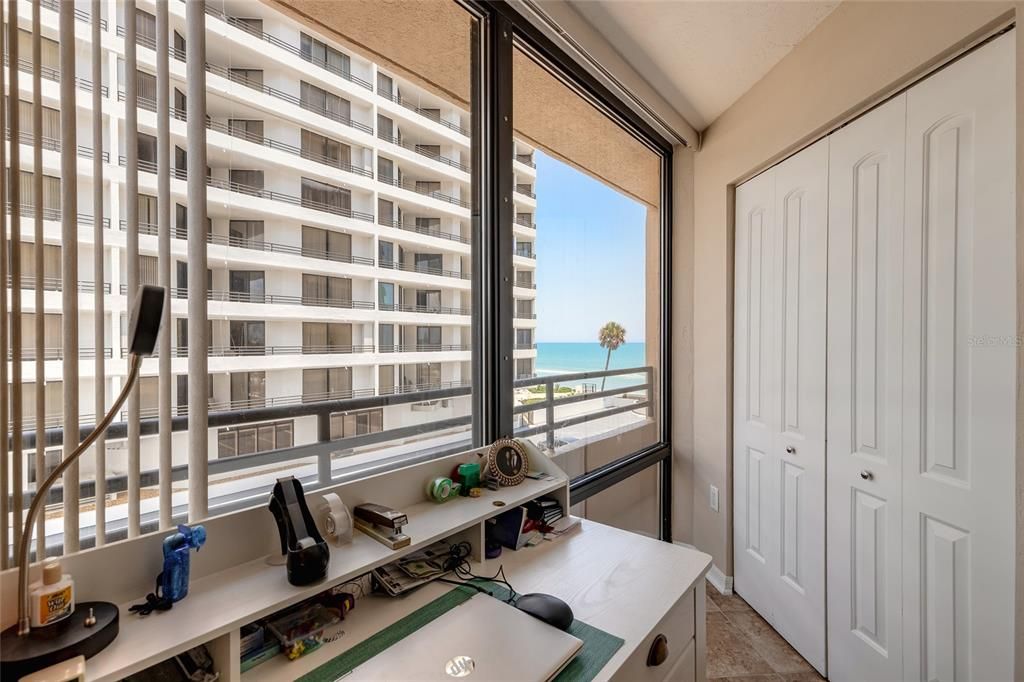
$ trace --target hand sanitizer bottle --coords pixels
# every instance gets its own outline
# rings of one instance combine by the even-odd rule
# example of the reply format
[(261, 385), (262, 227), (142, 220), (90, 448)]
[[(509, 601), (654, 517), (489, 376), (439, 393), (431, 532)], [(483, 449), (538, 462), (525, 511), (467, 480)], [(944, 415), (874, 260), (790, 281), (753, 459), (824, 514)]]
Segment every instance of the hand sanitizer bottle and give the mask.
[(72, 577), (68, 574), (62, 574), (62, 568), (59, 561), (53, 560), (44, 563), (42, 567), (42, 580), (30, 584), (31, 618), (31, 627), (35, 628), (47, 626), (70, 616), (74, 610), (74, 587)]

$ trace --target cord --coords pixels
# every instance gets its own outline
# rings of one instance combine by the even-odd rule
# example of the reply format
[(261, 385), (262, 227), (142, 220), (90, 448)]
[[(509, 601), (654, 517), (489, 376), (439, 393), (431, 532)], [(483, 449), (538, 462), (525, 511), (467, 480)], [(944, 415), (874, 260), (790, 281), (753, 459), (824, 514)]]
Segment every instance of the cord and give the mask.
[(518, 595), (508, 580), (504, 572), (503, 565), (500, 565), (498, 571), (492, 576), (481, 576), (473, 573), (469, 568), (468, 558), (471, 553), (471, 545), (464, 541), (451, 545), (449, 558), (445, 565), (446, 569), (453, 571), (460, 581), (456, 581), (442, 578), (437, 579), (450, 584), (465, 585), (494, 597), (493, 593), (469, 581), (474, 580), (493, 582), (500, 584), (507, 588), (509, 595), (504, 601), (509, 604), (513, 604)]

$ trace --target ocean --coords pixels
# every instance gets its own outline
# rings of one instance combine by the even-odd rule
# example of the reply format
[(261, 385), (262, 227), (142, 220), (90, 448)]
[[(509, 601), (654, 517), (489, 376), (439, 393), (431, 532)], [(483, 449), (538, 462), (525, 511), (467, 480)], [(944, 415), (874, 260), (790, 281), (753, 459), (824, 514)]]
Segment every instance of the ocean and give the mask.
[[(599, 343), (537, 343), (536, 374), (540, 376), (588, 371), (599, 371), (604, 369), (607, 352)], [(609, 369), (640, 367), (645, 366), (645, 343), (627, 343), (612, 352)], [(643, 374), (607, 377), (606, 388), (634, 385), (643, 381)], [(575, 385), (584, 382), (566, 382), (566, 385)], [(586, 381), (599, 384), (601, 379)]]

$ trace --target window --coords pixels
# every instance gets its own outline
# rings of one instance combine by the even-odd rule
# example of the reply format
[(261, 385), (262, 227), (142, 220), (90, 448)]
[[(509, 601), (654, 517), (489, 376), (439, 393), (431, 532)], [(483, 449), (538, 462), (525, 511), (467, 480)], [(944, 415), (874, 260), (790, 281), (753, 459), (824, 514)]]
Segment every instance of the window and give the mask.
[(419, 272), (427, 272), (435, 274), (439, 274), (443, 271), (441, 254), (418, 254), (414, 254), (415, 269)]
[[(42, 110), (42, 125), (41, 132), (44, 148), (58, 150), (61, 137), (59, 110), (43, 105)], [(31, 101), (19, 100), (21, 136), (26, 142), (32, 141), (34, 134), (34, 128), (33, 105)]]
[(440, 312), (441, 304), (441, 290), (417, 290), (415, 296), (416, 308), (418, 312)]
[(395, 310), (395, 285), (392, 283), (380, 282), (378, 285), (378, 305), (381, 310)]
[(151, 234), (156, 234), (158, 219), (158, 202), (156, 196), (144, 194), (139, 194), (137, 198), (137, 203), (140, 226), (140, 231)]
[(328, 184), (303, 177), (301, 183), (302, 199), (302, 205), (305, 206), (338, 213), (347, 213), (351, 207), (351, 191)]
[(377, 79), (377, 88), (378, 94), (382, 95), (389, 99), (393, 97), (394, 88), (393, 79), (389, 76), (381, 72), (378, 72)]
[(396, 142), (399, 142), (399, 138), (395, 134), (394, 123), (392, 119), (382, 114), (377, 114), (377, 121), (378, 137), (384, 140)]
[(419, 325), (416, 329), (416, 350), (421, 351), (440, 350), (441, 345), (442, 331), (441, 327), (435, 326), (424, 327)]
[(393, 324), (385, 324), (381, 323), (378, 329), (378, 340), (380, 352), (393, 352), (396, 350), (395, 345), (395, 328)]
[(292, 447), (294, 443), (294, 420), (287, 420), (249, 426), (222, 428), (217, 431), (218, 458), (223, 458), (267, 452)]
[(319, 40), (305, 33), (300, 34), (300, 51), (303, 58), (342, 76), (349, 76), (351, 69), (351, 60), (349, 56)]
[(145, 72), (138, 71), (136, 76), (137, 80), (137, 95), (140, 101), (140, 106), (151, 109), (155, 106), (157, 95), (157, 91), (156, 76)]
[(381, 432), (383, 428), (383, 409), (371, 409), (353, 412), (335, 413), (330, 416), (330, 436), (332, 440)]
[(266, 325), (265, 321), (239, 320), (230, 320), (229, 325), (230, 346), (233, 353), (247, 355), (258, 354), (262, 355), (265, 351)]
[(302, 375), (302, 403), (349, 398), (352, 397), (352, 367), (332, 367), (317, 369), (304, 369)]
[(265, 299), (265, 271), (252, 271), (230, 270), (229, 275), (229, 289), (232, 300), (243, 302), (263, 303)]
[(352, 238), (350, 234), (342, 233), (324, 229), (307, 226), (302, 226), (302, 255), (310, 257), (331, 260), (341, 262), (351, 262), (352, 258), (351, 251)]
[(382, 267), (393, 267), (395, 260), (395, 250), (394, 245), (391, 241), (378, 240), (378, 258)]
[(47, 477), (60, 465), (62, 458), (62, 451), (58, 448), (44, 451), (44, 471), (42, 477), (37, 477), (35, 457), (28, 458), (27, 463), (27, 475), (29, 484), (34, 484), (39, 482)]
[(231, 409), (235, 410), (266, 406), (266, 372), (258, 371), (256, 372), (234, 372), (230, 374)]
[[(42, 206), (44, 220), (59, 220), (61, 208), (61, 185), (60, 178), (43, 174), (43, 189)], [(33, 216), (36, 202), (32, 172), (22, 170), (20, 174), (20, 183), (19, 187), (23, 212), (23, 216)]]
[(235, 26), (245, 31), (254, 35), (259, 36), (263, 33), (263, 19), (257, 18), (231, 17), (230, 22)]
[(243, 192), (257, 193), (264, 189), (264, 171), (260, 170), (247, 170), (231, 169), (229, 174), (230, 180), (235, 190)]
[(394, 393), (395, 379), (395, 369), (394, 365), (380, 365), (378, 368), (378, 393), (381, 395), (389, 395)]
[(347, 100), (304, 81), (300, 82), (300, 106), (314, 112), (343, 123), (349, 123), (351, 115), (351, 103)]
[(332, 306), (339, 306), (344, 307), (352, 303), (352, 282), (350, 278), (345, 278), (308, 274), (303, 273), (302, 278), (302, 301), (303, 305)]
[(394, 215), (394, 203), (385, 199), (378, 198), (378, 222), (382, 225), (395, 226)]
[[(60, 66), (59, 61), (59, 42), (43, 36), (41, 40), (42, 59), (41, 66), (45, 69), (53, 71), (59, 71)], [(27, 61), (31, 58), (32, 52), (32, 33), (27, 30), (18, 28), (18, 38), (19, 58)]]
[[(60, 245), (44, 244), (43, 249), (44, 270), (43, 275), (43, 289), (50, 291), (58, 291), (62, 289), (61, 270), (62, 249)], [(27, 289), (34, 288), (36, 271), (35, 256), (35, 244), (28, 242), (21, 242), (20, 246), (22, 282), (21, 287)]]
[(258, 90), (263, 89), (263, 79), (264, 73), (262, 69), (240, 68), (229, 68), (230, 79), (234, 82), (239, 83)]
[(231, 135), (257, 143), (262, 144), (264, 140), (264, 121), (255, 119), (228, 119), (228, 128)]
[(159, 277), (158, 260), (156, 256), (139, 255), (139, 282), (143, 285), (154, 285), (159, 286)]
[(397, 182), (398, 178), (395, 172), (395, 166), (393, 161), (384, 157), (379, 156), (378, 161), (377, 170), (378, 178), (382, 180), (393, 184)]
[(351, 163), (351, 147), (319, 134), (303, 129), (301, 133), (302, 156), (307, 158), (338, 167), (349, 167)]
[(229, 240), (232, 245), (251, 247), (258, 247), (262, 245), (264, 240), (264, 220), (229, 220)]
[(302, 335), (303, 341), (302, 352), (307, 354), (326, 353), (345, 353), (353, 351), (352, 340), (352, 323), (336, 323), (302, 322)]

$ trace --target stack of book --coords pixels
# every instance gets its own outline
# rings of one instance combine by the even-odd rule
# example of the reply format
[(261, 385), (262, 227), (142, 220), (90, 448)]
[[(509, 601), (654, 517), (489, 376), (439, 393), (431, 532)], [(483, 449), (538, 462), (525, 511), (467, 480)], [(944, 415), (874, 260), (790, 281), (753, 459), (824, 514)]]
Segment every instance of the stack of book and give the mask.
[(562, 507), (555, 498), (541, 497), (516, 508), (511, 509), (488, 521), (488, 534), (490, 538), (499, 542), (506, 547), (515, 550), (541, 541), (543, 533), (550, 531), (552, 526), (565, 516)]
[(528, 518), (538, 522), (540, 525), (549, 527), (554, 525), (554, 523), (563, 517), (564, 513), (561, 504), (555, 499), (548, 497), (541, 497), (526, 504)]

